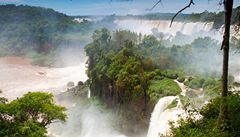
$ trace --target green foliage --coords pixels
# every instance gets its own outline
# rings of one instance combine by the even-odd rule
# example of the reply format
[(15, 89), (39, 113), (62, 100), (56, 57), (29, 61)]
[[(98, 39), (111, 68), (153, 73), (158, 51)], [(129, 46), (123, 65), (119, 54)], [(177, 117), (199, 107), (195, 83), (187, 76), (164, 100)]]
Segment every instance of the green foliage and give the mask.
[(207, 78), (203, 84), (203, 88), (204, 92), (205, 95), (211, 97), (215, 97), (220, 94), (221, 86), (221, 82), (222, 81), (211, 78)]
[(180, 102), (181, 102), (184, 107), (185, 108), (186, 108), (190, 105), (190, 101), (188, 97), (187, 96), (179, 95)]
[[(36, 54), (36, 56), (32, 59), (34, 64), (43, 65), (47, 65), (52, 64), (52, 56), (51, 54), (59, 48), (64, 47), (67, 43), (84, 41), (80, 38), (84, 34), (85, 36), (89, 34), (90, 29), (88, 28), (91, 24), (87, 22), (80, 23), (76, 23), (73, 18), (64, 14), (57, 12), (52, 9), (37, 7), (28, 6), (22, 5), (17, 6), (12, 4), (13, 5), (0, 5), (0, 52), (0, 56), (12, 55), (16, 55), (21, 56), (31, 54)], [(40, 57), (41, 59), (36, 60), (36, 57)]]
[(146, 58), (150, 58), (155, 67), (162, 70), (164, 72), (167, 77), (175, 79), (178, 77), (180, 82), (184, 82), (184, 77), (186, 73), (190, 75), (194, 74), (205, 75), (214, 75), (214, 73), (212, 73), (217, 71), (216, 67), (210, 67), (205, 63), (209, 61), (209, 64), (216, 64), (216, 60), (213, 60), (211, 54), (218, 55), (220, 56), (219, 52), (219, 43), (215, 40), (214, 40), (209, 37), (199, 38), (195, 39), (192, 43), (184, 45), (178, 46), (179, 45), (174, 45), (169, 47), (163, 44), (165, 43), (157, 40), (152, 36), (144, 36), (143, 39), (138, 46), (139, 52)]
[(185, 81), (185, 77), (184, 76), (180, 76), (176, 79), (181, 83), (183, 83)]
[(147, 48), (150, 48), (151, 47), (160, 45), (160, 42), (156, 39), (157, 38), (151, 35), (145, 35), (142, 41), (142, 45)]
[(63, 31), (67, 24), (65, 24), (71, 22), (71, 18), (70, 18), (63, 14), (56, 12), (51, 9), (46, 9), (38, 7), (22, 6), (23, 5), (18, 6), (12, 5), (0, 5), (0, 18), (1, 28), (0, 26), (1, 33), (0, 38), (1, 46), (5, 51), (9, 50), (13, 53), (7, 52), (9, 54), (23, 54), (27, 50), (35, 49), (40, 52), (46, 52), (54, 47), (52, 45), (57, 45), (61, 37), (59, 37), (59, 31)]
[[(95, 31), (92, 37), (92, 42), (88, 44), (85, 48), (86, 53), (89, 58), (88, 63), (88, 68), (87, 72), (90, 82), (90, 87), (92, 96), (95, 96), (101, 100), (104, 100), (107, 105), (111, 106), (116, 106), (133, 110), (135, 113), (139, 114), (147, 110), (147, 104), (153, 104), (159, 100), (162, 96), (178, 95), (182, 91), (178, 85), (174, 80), (178, 80), (179, 82), (183, 82), (188, 86), (195, 89), (203, 88), (205, 97), (211, 98), (218, 94), (219, 90), (218, 88), (220, 84), (216, 79), (212, 78), (206, 79), (205, 76), (211, 74), (207, 71), (210, 67), (206, 66), (202, 66), (202, 64), (209, 60), (209, 56), (204, 56), (210, 53), (215, 52), (218, 47), (217, 42), (207, 37), (205, 38), (199, 38), (195, 40), (190, 44), (180, 46), (166, 47), (161, 44), (162, 43), (152, 36), (144, 36), (144, 37), (128, 31), (114, 31), (112, 32), (106, 29), (103, 29)], [(200, 99), (192, 101), (191, 99), (179, 96), (186, 109), (191, 104), (200, 104), (204, 101)], [(196, 68), (200, 70), (200, 74), (187, 78), (186, 75), (192, 75), (193, 71), (182, 71), (185, 70), (196, 70)], [(188, 92), (190, 97), (195, 99), (197, 94), (193, 92)], [(177, 105), (174, 102), (171, 107)], [(200, 63), (195, 61), (200, 59)], [(137, 118), (137, 116), (131, 116)]]
[(158, 99), (164, 96), (173, 96), (178, 95), (181, 91), (181, 90), (177, 83), (170, 79), (166, 78), (162, 79), (164, 80), (154, 80), (150, 81), (150, 84), (148, 88), (147, 92), (149, 95), (151, 100), (156, 102), (156, 101), (160, 100)]
[(184, 83), (189, 87), (195, 89), (202, 88), (203, 86), (204, 81), (205, 83), (205, 79), (200, 77), (195, 77), (197, 78), (188, 79), (188, 81)]
[(219, 93), (219, 92), (221, 88), (220, 86), (221, 86), (220, 80), (218, 80), (214, 78), (211, 77), (205, 78), (198, 76), (194, 77), (189, 77), (184, 83), (184, 84), (193, 89), (195, 89), (199, 90), (201, 88), (203, 89), (204, 93), (205, 96), (210, 98), (215, 97), (220, 94)]
[(240, 108), (239, 109), (240, 103), (240, 96), (237, 94), (232, 94), (227, 97), (226, 96), (226, 100), (228, 111), (228, 123), (229, 127), (226, 127), (225, 130), (220, 130), (222, 129), (217, 128), (217, 120), (218, 118), (221, 99), (218, 97), (214, 99), (200, 110), (200, 114), (204, 117), (196, 121), (193, 117), (189, 117), (186, 119), (182, 119), (178, 122), (180, 126), (174, 127), (172, 123), (172, 129), (171, 127), (172, 132), (172, 136), (177, 137), (206, 137), (212, 136), (215, 137), (236, 137), (240, 136), (240, 120), (239, 122), (240, 112), (239, 114)]
[(191, 90), (187, 90), (186, 92), (186, 96), (189, 98), (193, 98), (197, 97), (197, 95), (194, 91), (190, 89)]
[(178, 77), (178, 75), (176, 71), (174, 70), (166, 70), (161, 74), (168, 78), (173, 79), (177, 79)]
[(176, 107), (178, 102), (177, 99), (175, 99), (164, 109), (168, 109), (175, 108)]
[[(215, 50), (216, 43), (209, 38), (201, 38), (197, 39), (190, 45), (185, 45), (181, 47), (177, 46), (169, 47), (170, 48), (164, 47), (154, 36), (145, 36), (141, 39), (142, 36), (128, 31), (120, 31), (111, 32), (105, 28), (100, 30), (95, 31), (92, 37), (93, 41), (85, 47), (86, 52), (89, 57), (88, 66), (88, 70), (87, 72), (91, 82), (91, 89), (94, 93), (92, 94), (99, 96), (118, 96), (113, 98), (119, 102), (127, 102), (135, 98), (148, 98), (155, 101), (159, 99), (160, 97), (168, 95), (174, 95), (179, 94), (180, 90), (176, 83), (172, 80), (177, 80), (180, 82), (184, 82), (192, 88), (203, 88), (203, 86), (205, 79), (197, 77), (192, 79), (185, 80), (185, 73), (182, 68), (186, 67), (185, 63), (190, 63), (181, 61), (186, 60), (193, 59), (189, 61), (195, 64), (199, 57), (196, 53), (200, 53), (204, 54), (205, 52)], [(212, 43), (212, 47), (208, 46)]]
[(7, 137), (7, 136), (16, 137), (26, 137), (24, 136), (33, 137), (43, 137), (46, 132), (46, 126), (50, 124), (52, 122), (56, 120), (59, 120), (64, 122), (66, 118), (66, 114), (64, 113), (65, 109), (64, 107), (59, 106), (55, 105), (53, 99), (53, 95), (48, 93), (38, 92), (32, 92), (34, 93), (29, 92), (22, 97), (12, 101), (13, 102), (4, 102), (0, 103), (0, 136)]
[[(152, 70), (152, 64), (151, 59), (145, 59), (138, 54), (137, 50), (136, 42), (137, 44), (139, 39), (137, 34), (127, 31), (117, 31), (112, 34), (106, 29), (102, 29), (100, 30), (96, 30), (92, 36), (93, 42), (89, 44), (85, 47), (86, 52), (89, 58), (88, 76), (92, 82), (91, 87), (95, 89), (93, 92), (96, 92), (95, 95), (104, 96), (102, 95), (108, 96), (109, 92), (105, 90), (113, 90), (113, 95), (118, 97), (118, 103), (126, 103), (135, 99), (147, 98), (146, 94), (145, 92), (148, 84), (148, 80), (150, 76), (146, 71)], [(110, 84), (113, 89), (108, 89)]]

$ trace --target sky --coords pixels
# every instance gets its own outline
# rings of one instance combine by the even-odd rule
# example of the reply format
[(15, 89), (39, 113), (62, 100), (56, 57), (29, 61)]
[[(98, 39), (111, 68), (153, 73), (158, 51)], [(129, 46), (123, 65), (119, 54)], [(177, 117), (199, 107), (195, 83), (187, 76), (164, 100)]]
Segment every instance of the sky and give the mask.
[[(159, 0), (0, 0), (0, 4), (11, 4), (37, 6), (39, 6), (47, 8), (51, 8), (57, 11), (64, 13), (68, 15), (110, 15), (114, 14), (121, 15), (131, 14), (135, 15), (151, 13), (151, 12), (170, 13), (175, 13), (186, 5), (188, 4), (189, 0), (162, 0), (162, 4), (157, 5), (152, 11), (146, 10), (150, 8)], [(213, 12), (220, 12), (223, 8), (219, 4), (219, 0), (194, 0), (195, 4), (183, 12), (186, 13), (196, 13), (205, 11), (205, 10)], [(240, 0), (234, 0), (235, 6), (240, 5)]]

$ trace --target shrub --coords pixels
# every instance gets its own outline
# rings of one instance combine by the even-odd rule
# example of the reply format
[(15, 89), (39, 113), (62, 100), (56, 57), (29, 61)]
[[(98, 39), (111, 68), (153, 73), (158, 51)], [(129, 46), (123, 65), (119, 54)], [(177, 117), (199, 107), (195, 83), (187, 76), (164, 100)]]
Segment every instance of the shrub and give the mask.
[(175, 108), (176, 107), (178, 102), (177, 99), (175, 99), (164, 109), (168, 109)]
[(166, 78), (165, 78), (161, 80), (154, 80), (150, 81), (150, 86), (149, 84), (148, 90), (147, 92), (150, 97), (150, 99), (154, 101), (158, 101), (158, 99), (164, 96), (170, 96), (174, 95), (172, 96), (178, 95), (181, 91), (181, 90), (177, 83), (170, 79)]
[(191, 88), (196, 89), (204, 87), (203, 86), (203, 84), (205, 80), (204, 78), (197, 77), (195, 78), (190, 78), (192, 79), (189, 78), (187, 82), (183, 83), (185, 84)]
[(180, 82), (183, 83), (185, 81), (185, 77), (181, 76), (180, 76), (176, 79)]
[(210, 101), (210, 103), (203, 107), (199, 112), (203, 117), (202, 119), (196, 120), (190, 117), (186, 118), (187, 119), (182, 119), (178, 121), (179, 126), (177, 127), (174, 126), (172, 122), (170, 125), (171, 125), (171, 133), (173, 137), (239, 137), (240, 135), (240, 118), (239, 120), (240, 115), (239, 110), (240, 112), (240, 95), (236, 94), (230, 94), (227, 98), (226, 96), (226, 101), (228, 109), (228, 123), (229, 127), (225, 128), (225, 130), (220, 130), (222, 129), (217, 128), (217, 121), (219, 113), (220, 103), (221, 99), (222, 98), (218, 97)]
[(166, 70), (162, 72), (162, 75), (168, 78), (173, 79), (177, 79), (178, 77), (178, 75), (176, 71), (172, 70)]

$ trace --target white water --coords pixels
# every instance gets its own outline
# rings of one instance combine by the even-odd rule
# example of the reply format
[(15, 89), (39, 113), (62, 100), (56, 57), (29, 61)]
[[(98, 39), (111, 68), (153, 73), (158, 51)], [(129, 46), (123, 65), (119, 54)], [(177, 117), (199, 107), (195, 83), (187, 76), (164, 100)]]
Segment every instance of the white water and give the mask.
[[(185, 110), (184, 111), (183, 106), (178, 96), (167, 96), (162, 98), (161, 98), (155, 106), (151, 116), (149, 129), (148, 132), (147, 137), (160, 137), (160, 135), (168, 135), (170, 132), (169, 128), (170, 130), (169, 122), (174, 122), (173, 125), (175, 126), (179, 125), (176, 123), (179, 118), (185, 118), (188, 116), (189, 116)], [(181, 95), (185, 96), (188, 89), (189, 88), (182, 83), (181, 83), (176, 80), (174, 80), (178, 85), (181, 89)], [(177, 102), (177, 106), (173, 108), (167, 109), (168, 105), (172, 103), (175, 99)], [(196, 119), (200, 119), (203, 117), (198, 113), (194, 113), (194, 114), (190, 116), (192, 118), (198, 120)], [(204, 97), (202, 96), (200, 96), (196, 98), (198, 99)], [(203, 105), (202, 103), (200, 106), (200, 108), (202, 104)], [(206, 103), (207, 102), (203, 103), (206, 104)]]
[(108, 122), (108, 116), (103, 113), (101, 115), (101, 112), (97, 109), (94, 107), (90, 107), (89, 109), (84, 112), (81, 118), (81, 122), (83, 123), (82, 130), (82, 131), (78, 137), (96, 137), (94, 136), (101, 137), (125, 137), (124, 135), (120, 135), (116, 132), (114, 130)]
[(170, 21), (166, 20), (144, 20), (130, 19), (127, 19), (123, 20), (116, 20), (113, 22), (119, 26), (117, 27), (128, 29), (138, 33), (147, 34), (152, 34), (152, 28), (156, 28), (161, 32), (165, 33), (166, 34), (176, 35), (177, 32), (182, 32), (183, 34), (190, 35), (194, 33), (198, 33), (202, 31), (209, 32), (212, 28), (213, 24), (212, 22), (208, 23), (204, 22), (191, 22), (187, 23), (181, 22), (174, 22), (172, 26), (170, 28)]
[[(146, 35), (154, 35), (160, 39), (166, 39), (171, 40), (171, 42), (184, 44), (192, 42), (195, 38), (200, 37), (204, 37), (208, 36), (212, 38), (217, 40), (221, 40), (222, 38), (220, 31), (214, 30), (212, 30), (213, 24), (212, 22), (186, 22), (188, 23), (180, 22), (174, 22), (172, 26), (170, 28), (170, 21), (166, 20), (148, 20), (128, 19), (123, 19), (121, 20), (115, 20), (114, 22), (117, 26), (118, 29), (126, 29), (134, 32), (139, 33)], [(188, 35), (187, 40), (185, 36), (185, 35)]]
[(187, 91), (188, 87), (182, 83), (181, 84), (178, 80), (174, 80), (174, 82), (176, 82), (180, 88), (182, 92), (181, 91), (181, 95), (185, 96)]
[(63, 124), (59, 123), (52, 124), (49, 129), (54, 137), (127, 137), (123, 135), (122, 135), (116, 131), (115, 130), (112, 125), (113, 125), (112, 120), (115, 117), (109, 112), (101, 111), (97, 106), (93, 105), (89, 106), (85, 106), (81, 103), (78, 103), (73, 106), (68, 108), (68, 117), (67, 122)]
[(169, 126), (169, 122), (172, 121), (177, 121), (179, 117), (179, 115), (184, 115), (184, 110), (181, 109), (181, 103), (178, 101), (177, 107), (169, 109), (166, 109), (169, 104), (177, 98), (176, 96), (169, 96), (161, 98), (155, 106), (154, 111), (153, 109), (152, 115), (150, 120), (150, 124), (148, 132), (147, 137), (158, 137), (163, 134), (164, 136), (167, 132), (168, 133), (170, 127)]
[(84, 62), (78, 64), (74, 66), (70, 66), (61, 68), (51, 68), (35, 66), (31, 65), (26, 59), (18, 57), (2, 57), (4, 58), (0, 58), (0, 89), (4, 92), (0, 95), (12, 100), (15, 99), (30, 91), (42, 91), (51, 92), (55, 95), (56, 95), (62, 92), (66, 91), (67, 87), (68, 86), (66, 86), (69, 81), (73, 81), (76, 85), (78, 81), (85, 81), (87, 80), (87, 76), (85, 73), (86, 70)]

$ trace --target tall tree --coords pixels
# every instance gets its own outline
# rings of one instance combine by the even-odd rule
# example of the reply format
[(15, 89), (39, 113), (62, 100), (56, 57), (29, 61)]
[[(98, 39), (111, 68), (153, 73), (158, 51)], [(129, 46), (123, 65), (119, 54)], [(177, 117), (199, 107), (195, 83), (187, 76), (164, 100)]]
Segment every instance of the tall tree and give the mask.
[(221, 95), (222, 99), (218, 121), (218, 125), (221, 127), (225, 125), (227, 121), (227, 106), (225, 102), (225, 98), (228, 94), (228, 75), (229, 57), (229, 48), (230, 30), (231, 20), (233, 4), (233, 0), (224, 0), (224, 5), (225, 19), (224, 28), (225, 28), (224, 32), (222, 45), (221, 49), (223, 50), (223, 60), (222, 77), (222, 91)]

